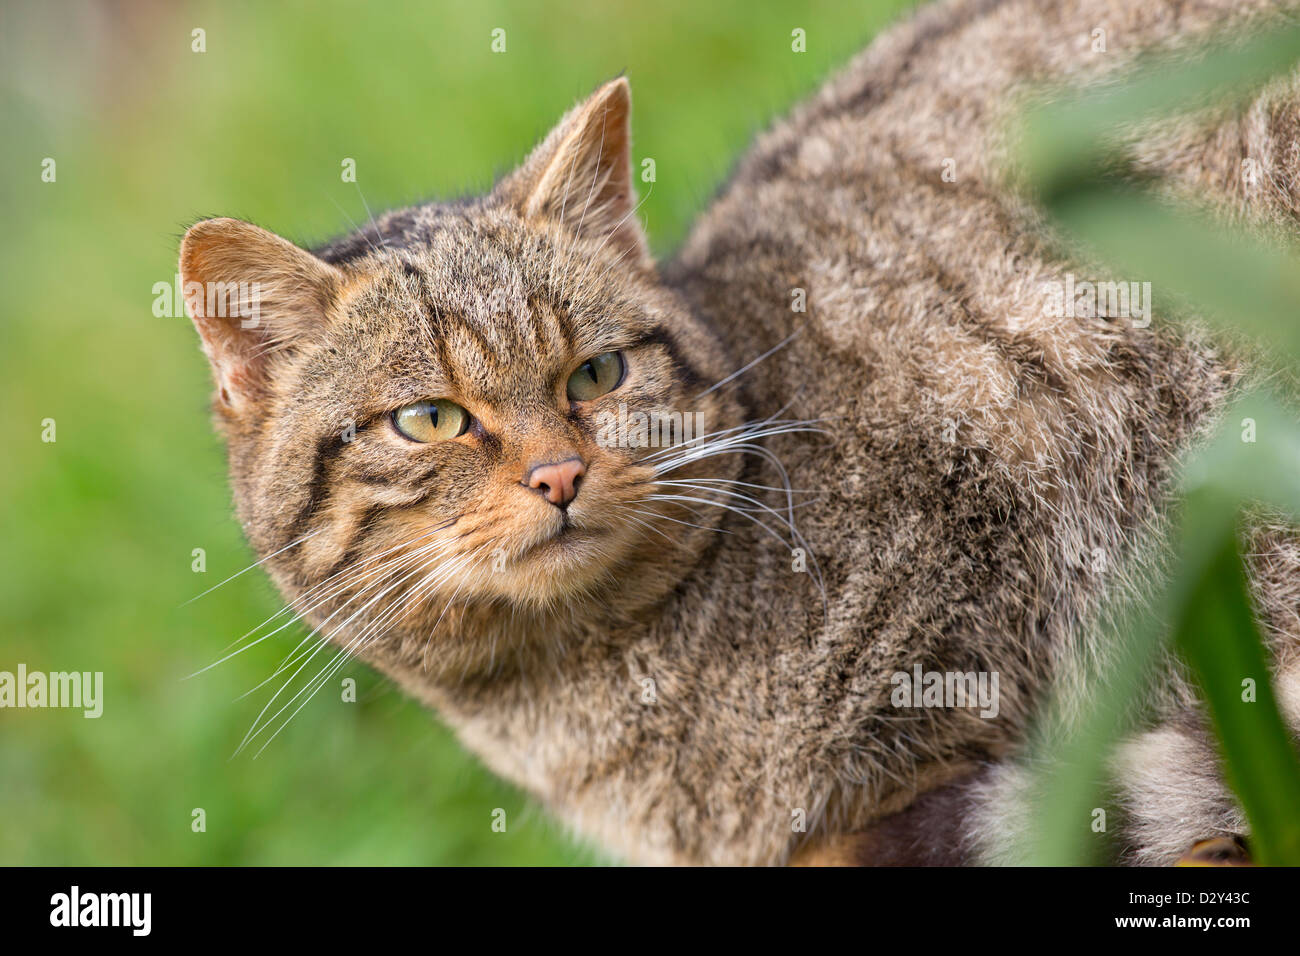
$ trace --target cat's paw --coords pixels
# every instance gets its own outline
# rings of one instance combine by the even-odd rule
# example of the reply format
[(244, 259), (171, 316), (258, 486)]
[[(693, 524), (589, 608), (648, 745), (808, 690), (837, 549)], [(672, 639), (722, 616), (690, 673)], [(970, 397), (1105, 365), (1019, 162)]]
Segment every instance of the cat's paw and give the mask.
[(1240, 836), (1222, 836), (1195, 842), (1174, 865), (1191, 867), (1210, 866), (1253, 866), (1246, 840)]

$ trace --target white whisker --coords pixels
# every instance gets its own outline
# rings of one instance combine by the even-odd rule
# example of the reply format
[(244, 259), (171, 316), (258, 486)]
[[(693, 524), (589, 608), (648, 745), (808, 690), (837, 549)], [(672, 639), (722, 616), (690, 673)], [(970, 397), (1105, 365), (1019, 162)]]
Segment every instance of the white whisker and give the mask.
[(178, 607), (185, 607), (269, 560), (287, 551), (319, 533), (320, 528), (301, 537), (287, 545), (248, 566), (183, 603)]
[(765, 359), (786, 346), (799, 335), (802, 329), (797, 329), (775, 346), (760, 355), (739, 369), (724, 378), (696, 396), (697, 399), (705, 396), (733, 380)]

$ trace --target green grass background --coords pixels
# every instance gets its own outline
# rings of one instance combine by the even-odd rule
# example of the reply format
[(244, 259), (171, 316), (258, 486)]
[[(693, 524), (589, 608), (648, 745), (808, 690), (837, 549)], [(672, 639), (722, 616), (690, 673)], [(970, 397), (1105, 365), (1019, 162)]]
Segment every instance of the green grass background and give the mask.
[[(435, 718), (358, 665), (359, 702), (343, 703), (336, 684), (319, 694), (259, 758), (230, 757), (266, 697), (236, 698), (268, 676), (302, 632), (286, 633), (191, 681), (182, 678), (221, 656), (224, 646), (281, 607), (270, 585), (255, 571), (186, 607), (183, 602), (253, 561), (231, 516), (223, 453), (208, 424), (209, 375), (188, 319), (153, 316), (153, 283), (173, 281), (178, 238), (189, 223), (208, 214), (242, 216), (307, 245), (348, 230), (374, 210), (482, 189), (517, 161), (571, 103), (614, 74), (627, 70), (633, 84), (635, 157), (656, 159), (658, 181), (643, 211), (657, 253), (670, 252), (751, 137), (908, 6), (904, 0), (775, 4), (657, 0), (643, 3), (238, 3), (7, 4), (0, 17), (2, 60), (0, 314), (0, 669), (103, 671), (106, 685), (102, 719), (66, 710), (0, 710), (0, 864), (521, 864), (598, 862), (598, 853), (573, 841), (534, 802), (485, 771)], [(344, 157), (356, 159), (358, 184), (340, 181)], [(506, 29), (506, 53), (490, 52), (491, 30)], [(205, 29), (207, 53), (191, 53), (191, 30)], [(57, 160), (57, 182), (40, 181), (43, 158)], [(790, 51), (795, 27), (807, 30), (807, 53)], [(207, 832), (191, 832), (191, 810), (206, 810)], [(206, 549), (207, 573), (190, 570), (194, 548)], [(57, 420), (57, 442), (40, 441), (45, 418)], [(495, 807), (507, 812), (506, 833), (490, 828)]]

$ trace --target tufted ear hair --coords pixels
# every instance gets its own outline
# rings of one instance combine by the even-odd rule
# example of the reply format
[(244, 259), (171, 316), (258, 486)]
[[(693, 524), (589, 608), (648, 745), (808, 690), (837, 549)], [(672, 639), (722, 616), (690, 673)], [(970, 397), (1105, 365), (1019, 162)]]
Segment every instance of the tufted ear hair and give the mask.
[(599, 87), (588, 99), (567, 113), (517, 170), (500, 184), (497, 192), (526, 218), (555, 221), (586, 237), (606, 240), (632, 265), (648, 265), (651, 260), (641, 224), (635, 216), (636, 196), (633, 185), (630, 146), (630, 84), (622, 76)]
[(257, 404), (267, 393), (269, 365), (275, 352), (285, 349), (323, 323), (343, 287), (343, 275), (339, 270), (277, 235), (238, 219), (220, 218), (201, 221), (187, 230), (180, 247), (180, 271), (187, 310), (202, 340), (203, 348), (212, 366), (220, 403), (238, 415)]

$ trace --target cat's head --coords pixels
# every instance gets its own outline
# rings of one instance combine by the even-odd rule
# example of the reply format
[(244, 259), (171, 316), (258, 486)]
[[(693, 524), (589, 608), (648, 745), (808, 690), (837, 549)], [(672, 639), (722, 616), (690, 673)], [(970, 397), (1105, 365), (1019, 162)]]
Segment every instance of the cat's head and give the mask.
[(673, 587), (706, 545), (721, 509), (690, 507), (691, 491), (662, 481), (736, 477), (735, 455), (700, 456), (698, 438), (740, 423), (732, 389), (710, 389), (736, 368), (709, 332), (658, 278), (636, 214), (630, 154), (628, 84), (618, 78), (571, 111), (523, 163), (483, 198), (402, 210), (314, 254), (253, 225), (225, 218), (200, 221), (184, 236), (180, 261), (188, 307), (215, 373), (217, 419), (228, 441), (237, 509), (246, 532), (287, 595), (311, 621), (337, 611), (343, 640), (364, 623), (377, 638), (388, 627), (438, 640), (433, 628), (449, 604), (477, 603), (519, 613), (595, 602), (616, 612), (656, 600)]

